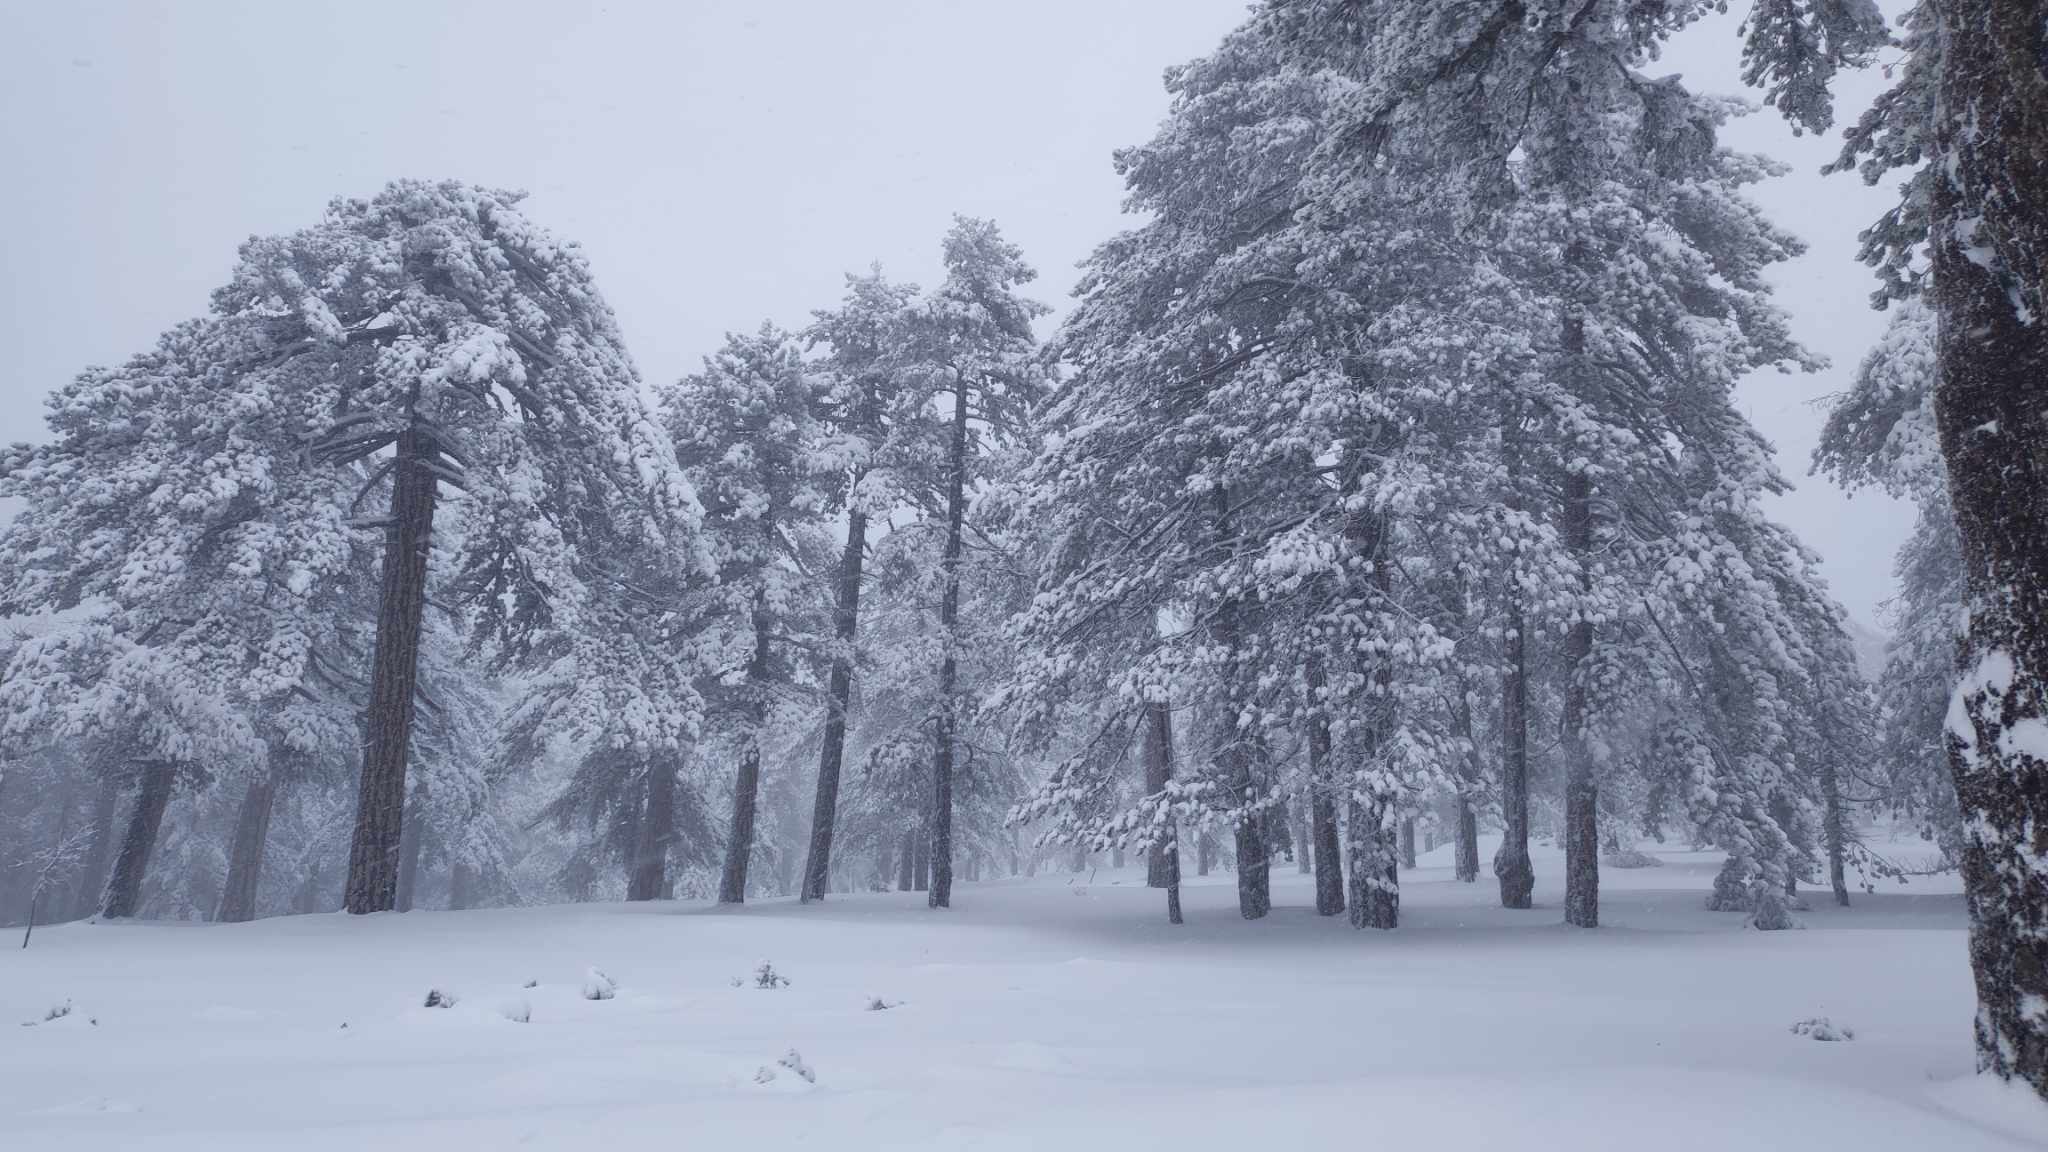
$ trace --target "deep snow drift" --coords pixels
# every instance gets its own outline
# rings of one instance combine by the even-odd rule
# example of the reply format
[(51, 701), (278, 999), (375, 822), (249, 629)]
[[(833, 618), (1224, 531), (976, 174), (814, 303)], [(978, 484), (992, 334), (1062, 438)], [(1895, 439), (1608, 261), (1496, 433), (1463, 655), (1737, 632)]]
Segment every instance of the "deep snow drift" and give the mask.
[[(1455, 884), (1443, 849), (1403, 876), (1402, 929), (1367, 933), (1313, 915), (1307, 878), (1276, 862), (1276, 911), (1265, 923), (1239, 921), (1228, 874), (1188, 883), (1186, 926), (1165, 925), (1162, 894), (1143, 888), (1141, 870), (960, 885), (951, 912), (928, 912), (921, 893), (836, 896), (821, 907), (769, 900), (737, 911), (671, 903), (283, 919), (241, 925), (87, 924), (41, 929), (28, 951), (0, 950), (0, 1148), (25, 1149), (695, 1149), (1462, 1148), (1940, 1150), (2026, 1148), (2048, 1109), (1969, 1075), (1971, 1001), (1959, 898), (1921, 883), (1801, 914), (1808, 930), (1761, 934), (1701, 905), (1717, 861), (1709, 855), (1661, 852), (1667, 867), (1604, 873), (1601, 930), (1561, 927), (1556, 853), (1540, 852), (1536, 911), (1499, 910), (1492, 882)], [(1819, 1016), (1854, 1039), (1822, 1043), (1792, 1027)], [(69, 1001), (71, 1014), (17, 1028)], [(431, 989), (453, 1007), (423, 1006)]]

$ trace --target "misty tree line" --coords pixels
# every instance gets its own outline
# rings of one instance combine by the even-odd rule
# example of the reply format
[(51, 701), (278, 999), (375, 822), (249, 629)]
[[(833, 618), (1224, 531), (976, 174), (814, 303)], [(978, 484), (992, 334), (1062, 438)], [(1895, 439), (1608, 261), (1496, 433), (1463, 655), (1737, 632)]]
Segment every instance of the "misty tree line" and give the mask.
[(1040, 348), (1024, 258), (985, 221), (956, 220), (930, 291), (864, 274), (803, 327), (734, 334), (699, 373), (646, 394), (579, 253), (529, 222), (508, 192), (404, 181), (292, 235), (250, 241), (210, 310), (121, 367), (90, 370), (51, 398), (51, 443), (7, 451), (0, 491), (27, 504), (0, 544), (6, 659), (8, 900), (53, 887), (72, 912), (217, 914), (536, 899), (921, 888), (944, 907), (955, 879), (1030, 868), (1048, 851), (1143, 852), (1176, 920), (1181, 860), (1233, 867), (1243, 916), (1265, 915), (1276, 855), (1314, 871), (1317, 911), (1391, 929), (1416, 838), (1454, 841), (1457, 878), (1477, 881), (1481, 825), (1503, 833), (1491, 869), (1506, 907), (1533, 905), (1532, 838), (1563, 847), (1567, 923), (1598, 924), (1600, 867), (1637, 865), (1636, 837), (1676, 838), (1728, 854), (1711, 902), (1781, 928), (1803, 882), (1848, 893), (1891, 867), (1855, 837), (1860, 815), (1882, 809), (1923, 826), (1965, 875), (1984, 1067), (2048, 1088), (2048, 906), (2039, 833), (2048, 792), (2041, 486), (2042, 264), (2048, 249), (2048, 26), (2037, 3), (1924, 0), (1895, 37), (1869, 0), (1758, 0), (1743, 26), (1745, 77), (1801, 130), (1829, 129), (1833, 75), (1897, 47), (1894, 87), (1850, 130), (1838, 168), (1906, 176), (1900, 205), (1864, 234), (1897, 323), (1832, 416), (1817, 465), (1918, 500), (1885, 676), (1872, 688), (1811, 554), (1762, 508), (1787, 483), (1731, 396), (1749, 372), (1817, 368), (1769, 297), (1768, 269), (1801, 251), (1742, 192), (1779, 168), (1717, 140), (1735, 105), (1650, 73), (1659, 45), (1714, 7), (1702, 0), (1270, 0), (1208, 56), (1169, 73), (1169, 118), (1116, 162), (1142, 220), (1087, 260), (1072, 312)]

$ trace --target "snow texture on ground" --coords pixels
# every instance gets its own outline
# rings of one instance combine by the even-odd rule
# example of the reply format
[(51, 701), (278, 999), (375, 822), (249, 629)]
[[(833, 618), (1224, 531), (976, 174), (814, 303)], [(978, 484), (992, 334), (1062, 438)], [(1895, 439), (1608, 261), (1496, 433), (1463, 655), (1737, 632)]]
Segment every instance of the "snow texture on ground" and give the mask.
[[(39, 930), (29, 951), (0, 950), (0, 1148), (10, 1149), (586, 1149), (1163, 1149), (1349, 1147), (1619, 1150), (1772, 1149), (1943, 1152), (2048, 1147), (2048, 1108), (1972, 1078), (1970, 983), (1954, 883), (1883, 889), (1842, 910), (1816, 898), (1801, 931), (1761, 933), (1701, 906), (1719, 860), (1708, 854), (1660, 852), (1666, 867), (1603, 875), (1603, 929), (1582, 932), (1559, 924), (1559, 859), (1542, 849), (1535, 911), (1500, 910), (1493, 881), (1454, 883), (1444, 848), (1403, 877), (1402, 929), (1378, 934), (1313, 915), (1307, 877), (1276, 863), (1276, 910), (1265, 923), (1238, 919), (1230, 875), (1188, 881), (1186, 926), (1165, 924), (1162, 894), (1142, 887), (1142, 869), (959, 885), (952, 911), (927, 911), (922, 893), (836, 896), (822, 906), (594, 905), (348, 918), (337, 914), (234, 925), (82, 924)], [(1855, 1031), (1853, 1043), (1811, 1043), (1790, 1026), (1820, 1015)], [(617, 983), (611, 999), (589, 999), (593, 967)], [(763, 989), (754, 974), (767, 962), (789, 983)], [(454, 996), (451, 1008), (425, 1007), (429, 988)], [(48, 1024), (35, 1023), (68, 999), (74, 1011)]]

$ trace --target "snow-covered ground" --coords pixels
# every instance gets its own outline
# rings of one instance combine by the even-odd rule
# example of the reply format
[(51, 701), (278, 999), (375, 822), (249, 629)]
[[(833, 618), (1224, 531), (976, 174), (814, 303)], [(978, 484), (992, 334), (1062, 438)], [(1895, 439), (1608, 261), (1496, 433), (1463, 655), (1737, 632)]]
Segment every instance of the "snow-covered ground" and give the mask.
[[(770, 900), (734, 912), (694, 905), (595, 905), (374, 917), (304, 916), (243, 925), (83, 924), (40, 930), (28, 950), (0, 954), (0, 1149), (596, 1149), (1129, 1149), (1290, 1148), (1726, 1150), (1775, 1149), (1944, 1152), (2045, 1146), (2048, 1112), (2023, 1094), (1971, 1080), (1969, 979), (1954, 887), (1890, 887), (1844, 911), (1816, 902), (1803, 931), (1761, 934), (1700, 906), (1716, 860), (1669, 852), (1665, 868), (1604, 872), (1601, 931), (1560, 926), (1556, 854), (1540, 854), (1537, 911), (1501, 911), (1492, 882), (1455, 884), (1443, 850), (1403, 877), (1403, 928), (1362, 933), (1312, 914), (1306, 877), (1276, 865), (1276, 911), (1265, 923), (1238, 920), (1228, 874), (1188, 882), (1186, 926), (1171, 928), (1140, 870), (959, 885), (951, 912), (926, 911), (921, 893), (836, 897), (822, 907)], [(1819, 1043), (1790, 1029), (1816, 1015), (1855, 1032), (1850, 1042)], [(618, 981), (613, 999), (583, 998), (593, 965)], [(790, 983), (764, 990), (753, 974), (766, 961)], [(430, 987), (454, 996), (452, 1009), (423, 1007)], [(69, 1000), (71, 1016), (15, 1028)], [(794, 1048), (816, 1082), (778, 1063)]]

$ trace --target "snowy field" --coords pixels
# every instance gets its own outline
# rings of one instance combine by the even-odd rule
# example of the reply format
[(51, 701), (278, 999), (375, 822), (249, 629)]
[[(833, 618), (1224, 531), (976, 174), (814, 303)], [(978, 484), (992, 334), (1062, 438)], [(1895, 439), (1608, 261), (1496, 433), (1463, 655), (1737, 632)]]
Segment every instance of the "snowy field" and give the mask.
[[(1538, 910), (1514, 914), (1494, 907), (1495, 886), (1452, 882), (1445, 848), (1403, 877), (1403, 929), (1369, 934), (1312, 915), (1307, 878), (1279, 864), (1272, 920), (1241, 922), (1228, 874), (1189, 882), (1187, 925), (1172, 929), (1139, 870), (960, 885), (952, 912), (927, 912), (921, 893), (837, 897), (821, 908), (771, 900), (736, 911), (672, 904), (284, 918), (243, 925), (83, 924), (39, 930), (29, 951), (0, 951), (0, 1018), (35, 1022), (68, 999), (69, 1017), (0, 1031), (0, 1149), (666, 1149), (1297, 1149), (1301, 1148), (1938, 1151), (2048, 1147), (2048, 1113), (2023, 1095), (1969, 1079), (1971, 1002), (1958, 896), (1919, 883), (1802, 914), (1808, 930), (1761, 934), (1700, 906), (1717, 861), (1706, 855), (1667, 853), (1667, 867), (1603, 874), (1605, 928), (1588, 934), (1558, 925), (1556, 854), (1539, 854)], [(1789, 1030), (1816, 1015), (1855, 1032), (1852, 1042), (1819, 1043)], [(593, 965), (617, 981), (613, 999), (584, 999)], [(790, 981), (771, 990), (755, 986), (764, 961)], [(454, 996), (452, 1009), (422, 1006), (430, 987)], [(794, 1048), (816, 1082), (777, 1062)]]

